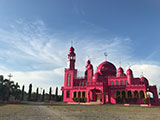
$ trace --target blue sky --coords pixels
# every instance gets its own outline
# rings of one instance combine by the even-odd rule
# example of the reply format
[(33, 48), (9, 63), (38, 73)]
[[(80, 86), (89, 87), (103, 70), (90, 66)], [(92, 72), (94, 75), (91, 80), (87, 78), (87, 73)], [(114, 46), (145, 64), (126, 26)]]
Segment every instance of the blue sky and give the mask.
[(72, 40), (77, 54), (77, 60), (76, 65), (79, 70), (80, 76), (84, 70), (88, 55), (91, 60), (95, 69), (100, 63), (104, 61), (104, 52), (108, 52), (108, 57), (107, 59), (119, 67), (119, 60), (126, 71), (128, 64), (132, 65), (132, 68), (136, 76), (140, 76), (142, 72), (149, 80), (151, 84), (156, 84), (160, 86), (159, 82), (160, 58), (159, 54), (160, 50), (160, 7), (160, 0), (121, 0), (123, 1), (115, 0), (37, 0), (16, 0), (12, 1), (6, 0), (1, 0), (0, 3), (0, 41), (1, 45), (0, 50), (0, 68), (1, 74), (7, 75), (9, 73), (13, 74), (13, 79), (21, 84), (27, 85), (32, 82), (34, 87), (48, 88), (51, 86), (63, 86), (63, 80), (64, 68), (67, 64), (67, 53)]

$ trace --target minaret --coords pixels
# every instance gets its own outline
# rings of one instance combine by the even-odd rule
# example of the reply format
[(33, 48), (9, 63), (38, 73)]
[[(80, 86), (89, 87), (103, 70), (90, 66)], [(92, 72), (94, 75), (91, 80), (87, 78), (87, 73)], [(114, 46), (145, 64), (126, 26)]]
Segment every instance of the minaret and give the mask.
[(133, 84), (133, 73), (131, 69), (129, 68), (126, 73), (127, 75), (128, 80), (128, 84)]
[(68, 66), (70, 70), (74, 70), (75, 68), (75, 58), (76, 54), (74, 52), (74, 48), (71, 46), (69, 50), (68, 57), (69, 66)]
[(91, 83), (92, 81), (93, 71), (93, 67), (89, 59), (87, 62), (86, 68), (87, 74), (87, 82)]

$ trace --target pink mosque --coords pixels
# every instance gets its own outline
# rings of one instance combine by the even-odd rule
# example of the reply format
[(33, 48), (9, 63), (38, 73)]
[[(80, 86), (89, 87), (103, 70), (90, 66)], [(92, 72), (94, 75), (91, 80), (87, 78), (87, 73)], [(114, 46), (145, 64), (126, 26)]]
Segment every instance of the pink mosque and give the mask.
[[(102, 104), (108, 103), (113, 104), (127, 104), (125, 103), (132, 104), (146, 104), (159, 105), (159, 101), (157, 91), (157, 89), (155, 85), (153, 86), (149, 85), (147, 78), (143, 77), (139, 78), (135, 78), (131, 69), (129, 68), (124, 74), (124, 71), (122, 67), (117, 68), (111, 62), (105, 61), (100, 64), (97, 68), (96, 73), (94, 73), (93, 67), (90, 60), (88, 60), (86, 64), (85, 77), (81, 78), (77, 77), (77, 69), (75, 69), (76, 53), (75, 55), (74, 48), (71, 46), (69, 50), (68, 57), (69, 67), (65, 69), (64, 81), (64, 85), (61, 89), (63, 93), (63, 102), (70, 103), (85, 103), (96, 102)], [(152, 94), (152, 98), (150, 98), (150, 94)]]

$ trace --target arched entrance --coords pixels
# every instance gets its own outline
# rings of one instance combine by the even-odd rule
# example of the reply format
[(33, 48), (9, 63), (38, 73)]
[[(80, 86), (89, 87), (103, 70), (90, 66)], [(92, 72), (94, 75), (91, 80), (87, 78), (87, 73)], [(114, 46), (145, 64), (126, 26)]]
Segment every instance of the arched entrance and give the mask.
[(90, 91), (90, 101), (97, 102), (102, 102), (102, 91), (98, 89), (93, 89), (91, 90)]

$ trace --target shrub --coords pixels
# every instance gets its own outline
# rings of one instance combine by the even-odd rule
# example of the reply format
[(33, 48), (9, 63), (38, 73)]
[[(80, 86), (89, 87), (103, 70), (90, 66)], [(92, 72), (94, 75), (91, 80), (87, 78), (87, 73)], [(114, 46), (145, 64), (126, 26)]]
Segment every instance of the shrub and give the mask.
[(143, 98), (143, 103), (146, 104), (147, 103), (147, 99), (145, 98)]
[(84, 98), (84, 102), (87, 102), (87, 98)]
[(137, 102), (137, 98), (133, 98), (133, 102), (136, 103)]
[(74, 102), (78, 102), (78, 98), (74, 97), (76, 98), (72, 98), (72, 99)]
[(118, 103), (122, 103), (123, 99), (122, 101), (122, 98), (116, 98), (116, 102)]

